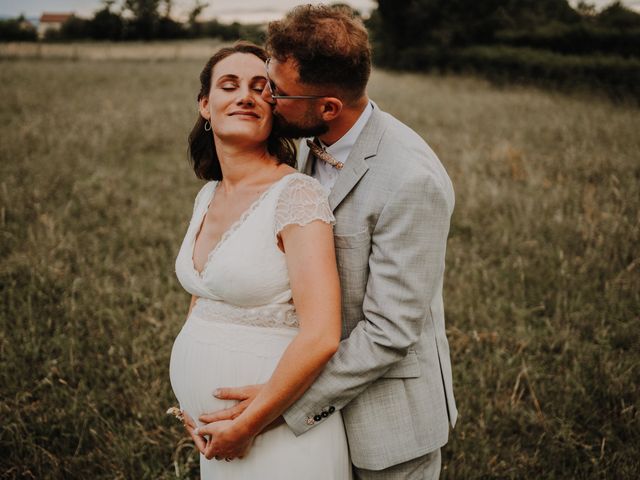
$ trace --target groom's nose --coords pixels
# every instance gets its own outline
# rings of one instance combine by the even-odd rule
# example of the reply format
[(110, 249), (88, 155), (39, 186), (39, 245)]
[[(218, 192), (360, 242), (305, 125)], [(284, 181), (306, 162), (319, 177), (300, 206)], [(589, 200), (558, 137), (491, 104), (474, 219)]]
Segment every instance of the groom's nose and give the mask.
[(264, 101), (272, 105), (276, 105), (276, 100), (274, 99), (272, 95), (273, 93), (270, 84), (267, 82), (263, 90), (262, 91), (261, 95)]

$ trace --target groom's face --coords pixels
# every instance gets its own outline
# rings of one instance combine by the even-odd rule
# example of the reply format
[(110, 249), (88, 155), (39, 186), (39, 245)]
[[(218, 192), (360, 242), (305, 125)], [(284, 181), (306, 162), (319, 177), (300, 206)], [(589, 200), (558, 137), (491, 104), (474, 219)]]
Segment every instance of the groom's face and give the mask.
[(322, 135), (328, 131), (329, 127), (322, 117), (321, 104), (321, 98), (315, 99), (291, 99), (283, 98), (273, 99), (271, 95), (293, 96), (314, 94), (309, 91), (309, 87), (299, 81), (299, 75), (296, 63), (291, 58), (282, 63), (273, 58), (268, 65), (268, 76), (272, 86), (265, 88), (262, 95), (264, 99), (273, 104), (273, 129), (279, 135), (291, 138), (312, 137)]

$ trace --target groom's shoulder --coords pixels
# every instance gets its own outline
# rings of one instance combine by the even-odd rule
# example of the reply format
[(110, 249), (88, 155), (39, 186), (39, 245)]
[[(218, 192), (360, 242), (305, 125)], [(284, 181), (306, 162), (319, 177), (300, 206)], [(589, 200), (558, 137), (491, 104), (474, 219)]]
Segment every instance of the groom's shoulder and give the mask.
[(385, 170), (402, 172), (406, 175), (420, 175), (435, 176), (439, 178), (448, 177), (440, 160), (424, 138), (411, 128), (388, 112), (378, 109), (379, 122), (385, 127), (378, 146), (377, 163)]
[(399, 147), (403, 145), (407, 145), (421, 147), (428, 147), (426, 142), (417, 132), (390, 113), (380, 110), (381, 121), (385, 124), (385, 130), (386, 138), (382, 139), (390, 146), (394, 146)]

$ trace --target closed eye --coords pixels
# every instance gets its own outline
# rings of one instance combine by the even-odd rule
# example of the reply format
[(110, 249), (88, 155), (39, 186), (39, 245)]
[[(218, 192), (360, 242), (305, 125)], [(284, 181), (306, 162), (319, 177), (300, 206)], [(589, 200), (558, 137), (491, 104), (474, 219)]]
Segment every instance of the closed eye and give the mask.
[(254, 82), (252, 86), (252, 89), (261, 94), (266, 87), (266, 79), (261, 79), (259, 80)]
[(221, 83), (220, 88), (223, 90), (227, 91), (231, 91), (237, 88), (237, 84), (232, 82), (226, 82), (222, 84)]

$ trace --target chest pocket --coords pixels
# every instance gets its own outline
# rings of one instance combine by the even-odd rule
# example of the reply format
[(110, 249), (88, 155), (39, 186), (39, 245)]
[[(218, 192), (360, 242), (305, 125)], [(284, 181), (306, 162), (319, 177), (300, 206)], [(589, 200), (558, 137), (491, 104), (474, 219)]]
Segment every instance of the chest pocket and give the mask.
[(352, 234), (334, 235), (335, 247), (339, 273), (342, 296), (342, 306), (343, 328), (342, 337), (346, 338), (351, 330), (363, 318), (362, 308), (369, 272), (368, 262), (371, 248), (371, 238), (367, 230)]
[(349, 271), (356, 271), (368, 268), (368, 260), (370, 252), (370, 246), (371, 238), (369, 232), (365, 230), (357, 233), (349, 234), (335, 234), (334, 239), (339, 268)]

